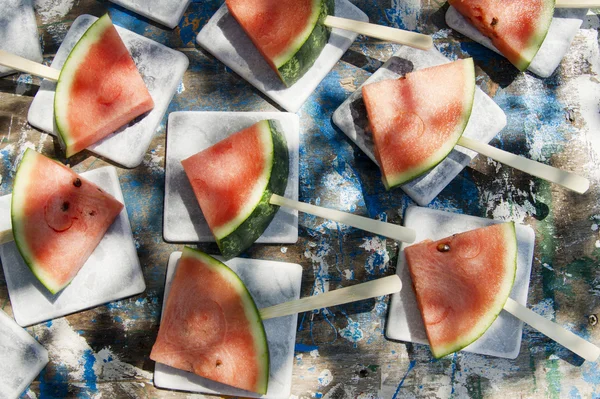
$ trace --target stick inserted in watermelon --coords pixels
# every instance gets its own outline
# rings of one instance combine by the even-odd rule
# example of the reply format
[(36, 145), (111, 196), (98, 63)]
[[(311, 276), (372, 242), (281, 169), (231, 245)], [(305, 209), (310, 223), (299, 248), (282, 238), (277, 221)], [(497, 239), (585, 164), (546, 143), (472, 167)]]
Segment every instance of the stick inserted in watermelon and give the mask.
[(182, 165), (211, 231), (223, 256), (229, 258), (236, 256), (253, 244), (262, 235), (281, 205), (343, 223), (402, 241), (413, 242), (415, 236), (414, 231), (405, 227), (373, 220), (363, 217), (298, 202), (283, 197), (287, 184), (289, 165), (289, 157), (285, 138), (280, 123), (274, 120), (263, 120), (230, 136), (210, 147), (182, 161)]
[(469, 20), (472, 25), (482, 34), (490, 39), (494, 45), (507, 59), (521, 71), (526, 70), (541, 46), (547, 34), (554, 12), (554, 0), (523, 0), (506, 2), (501, 0), (449, 0), (450, 4), (465, 17)]
[(25, 153), (15, 176), (12, 196), (11, 217), (12, 233), (18, 249), (27, 264), (38, 279), (54, 295), (68, 285), (97, 246), (106, 232), (123, 208), (123, 204), (94, 184), (79, 176), (67, 167), (28, 148)]
[[(585, 193), (589, 187), (589, 182), (586, 178), (500, 150), (489, 145), (462, 136), (471, 114), (475, 87), (475, 76), (472, 58), (410, 72), (398, 80), (385, 80), (363, 86), (362, 92), (374, 145), (375, 154), (381, 170), (384, 184), (388, 189), (407, 182), (429, 171), (445, 158), (456, 144), (470, 149), (514, 168), (557, 184), (579, 193)], [(438, 87), (445, 87), (442, 91)]]
[(221, 262), (199, 251), (186, 247), (183, 251), (169, 289), (158, 335), (150, 356), (155, 361), (180, 369), (192, 372), (206, 378), (260, 394), (266, 393), (269, 373), (269, 356), (267, 339), (262, 320), (288, 315), (323, 307), (328, 307), (398, 292), (401, 288), (400, 279), (396, 275), (302, 299), (283, 303), (258, 311), (253, 299), (243, 283), (234, 272)]
[(439, 358), (464, 348), (477, 339), (489, 328), (504, 306), (511, 291), (516, 271), (517, 245), (514, 223), (510, 222), (469, 231), (433, 242), (429, 240), (406, 247), (405, 254), (417, 300), (433, 355)]
[(302, 77), (313, 64), (329, 40), (331, 28), (343, 29), (427, 50), (432, 47), (432, 40), (430, 36), (408, 31), (334, 17), (335, 0), (227, 0), (226, 3), (229, 11), (243, 29), (270, 66), (278, 75), (284, 84), (289, 87)]
[(107, 136), (138, 117), (153, 109), (154, 102), (135, 64), (107, 13), (91, 25), (71, 51), (61, 71), (33, 62), (0, 50), (0, 64), (4, 65), (58, 82), (54, 99), (54, 114), (59, 140), (68, 158)]

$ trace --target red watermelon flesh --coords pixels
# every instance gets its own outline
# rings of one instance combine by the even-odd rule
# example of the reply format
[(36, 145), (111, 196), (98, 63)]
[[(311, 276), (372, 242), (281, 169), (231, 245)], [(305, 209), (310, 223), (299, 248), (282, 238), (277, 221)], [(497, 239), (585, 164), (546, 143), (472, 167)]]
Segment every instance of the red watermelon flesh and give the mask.
[(95, 22), (86, 32), (73, 49), (63, 67), (56, 88), (54, 107), (56, 123), (67, 157), (79, 152), (112, 133), (137, 117), (151, 110), (155, 105), (132, 58), (107, 14)]
[(42, 284), (55, 294), (69, 284), (95, 249), (110, 226), (123, 208), (123, 204), (91, 182), (79, 176), (70, 169), (28, 148), (16, 173), (12, 196), (11, 215), (14, 238), (22, 257)]
[(205, 378), (238, 388), (262, 394), (266, 393), (269, 373), (269, 354), (263, 324), (255, 304), (247, 289), (234, 272), (221, 262), (197, 250), (185, 247), (174, 276), (164, 310), (158, 335), (150, 356), (152, 360), (176, 368), (191, 372)]
[(417, 300), (433, 355), (439, 358), (464, 348), (482, 335), (494, 321), (504, 306), (512, 288), (516, 272), (517, 244), (514, 223), (510, 222), (490, 226), (454, 235), (434, 242), (429, 240), (407, 247), (405, 253)]
[(545, 38), (551, 23), (554, 11), (555, 0), (513, 0), (509, 1), (497, 0), (449, 0), (450, 4), (471, 22), (473, 26), (477, 28), (480, 33), (489, 38), (497, 49), (515, 66), (522, 71), (527, 68), (538, 51)]
[(412, 72), (397, 80), (385, 80), (363, 86), (362, 91), (374, 144), (375, 154), (379, 164), (386, 187), (390, 188), (411, 180), (426, 172), (442, 161), (454, 147), (464, 131), (470, 116), (473, 102), (475, 86), (475, 75), (472, 59), (465, 59)]

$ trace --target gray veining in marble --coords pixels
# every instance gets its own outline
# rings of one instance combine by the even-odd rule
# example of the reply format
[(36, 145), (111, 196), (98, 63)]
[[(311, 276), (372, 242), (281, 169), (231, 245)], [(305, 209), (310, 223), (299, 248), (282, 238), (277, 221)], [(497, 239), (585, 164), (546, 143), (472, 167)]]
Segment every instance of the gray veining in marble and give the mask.
[[(145, 283), (134, 243), (126, 209), (124, 208), (105, 234), (101, 242), (69, 285), (54, 296), (40, 283), (23, 260), (14, 242), (0, 245), (0, 256), (15, 319), (20, 326), (27, 326), (73, 313), (140, 293), (145, 290)], [(118, 179), (116, 168), (109, 166), (82, 173), (83, 177), (93, 182), (120, 201), (124, 202)], [(11, 209), (0, 209), (3, 214)]]
[[(155, 365), (154, 382), (156, 387), (203, 393), (247, 397), (278, 398), (286, 398), (290, 397), (297, 319), (297, 314), (264, 321), (270, 356), (270, 373), (267, 394), (262, 396), (203, 378), (191, 373), (158, 363)], [(299, 299), (302, 273), (301, 265), (279, 262), (239, 258), (235, 258), (225, 262), (232, 270), (236, 272), (247, 288), (254, 299), (259, 309), (292, 300)], [(172, 279), (182, 252), (175, 252), (169, 257), (163, 306), (166, 301)]]
[[(420, 313), (418, 309), (409, 271), (405, 264), (404, 248), (408, 245), (402, 243), (397, 266), (397, 273), (401, 278), (403, 286), (408, 288), (392, 296), (386, 326), (386, 337), (390, 339), (419, 343), (428, 343)], [(416, 243), (428, 239), (437, 240), (451, 235), (501, 222), (493, 220), (413, 206), (407, 209), (405, 217), (405, 226), (413, 228), (417, 231)], [(523, 326), (523, 322), (503, 310), (484, 335), (463, 350), (475, 353), (512, 359), (517, 358), (520, 348)], [(526, 305), (532, 264), (535, 236), (533, 230), (528, 226), (516, 224), (517, 241), (518, 247), (517, 270), (513, 287), (510, 297), (522, 305)]]
[[(41, 63), (43, 59), (37, 24), (34, 12), (33, 4), (33, 0), (0, 0), (0, 49), (20, 56), (36, 62)], [(16, 72), (7, 67), (0, 66), (0, 77)]]
[[(165, 113), (180, 83), (189, 62), (184, 54), (144, 37), (117, 26), (117, 30), (130, 53), (155, 103), (153, 110), (137, 118), (111, 135), (87, 148), (94, 153), (113, 161), (125, 167), (132, 168), (140, 164)], [(54, 94), (56, 83), (44, 79), (29, 109), (28, 120), (31, 125), (56, 136), (57, 132), (54, 123)], [(61, 68), (72, 48), (87, 29), (98, 18), (88, 15), (82, 15), (75, 20), (60, 47), (52, 63), (53, 68)]]
[(191, 2), (191, 0), (109, 0), (143, 16), (171, 28), (175, 28), (178, 24), (187, 8)]
[[(395, 79), (408, 73), (417, 70), (450, 62), (447, 58), (435, 49), (424, 51), (403, 46), (393, 56), (340, 105), (333, 115), (333, 121), (373, 162), (377, 163), (374, 153), (374, 145), (371, 135), (361, 89), (364, 85), (388, 79)], [(407, 183), (400, 186), (414, 201), (423, 206), (429, 204), (471, 161), (478, 153), (458, 146), (440, 163), (427, 173)], [(464, 132), (464, 136), (486, 143), (505, 127), (507, 121), (504, 113), (498, 105), (480, 89), (476, 88), (472, 113)]]
[[(172, 112), (169, 116), (167, 132), (167, 145), (165, 167), (165, 198), (163, 232), (165, 240), (173, 242), (214, 242), (214, 238), (203, 215), (181, 164), (182, 160), (212, 145), (234, 133), (265, 119), (275, 119), (281, 122), (285, 133), (289, 151), (289, 169), (288, 184), (284, 196), (298, 201), (299, 169), (299, 118), (296, 114), (277, 112)], [(269, 226), (257, 241), (259, 243), (295, 243), (298, 238), (298, 212), (287, 208), (280, 208)]]
[[(312, 67), (306, 72), (304, 76), (288, 89), (267, 63), (234, 18), (229, 13), (224, 3), (197, 35), (197, 42), (218, 59), (286, 110), (295, 113), (303, 104), (350, 46), (358, 34), (338, 29), (333, 29), (329, 41)], [(335, 16), (361, 21), (368, 22), (368, 16), (347, 0), (335, 0)]]
[[(546, 37), (542, 45), (529, 66), (528, 70), (543, 78), (550, 77), (559, 65), (562, 59), (569, 49), (571, 43), (582, 23), (589, 9), (575, 9), (557, 8)], [(453, 7), (449, 7), (445, 17), (448, 25), (453, 29), (499, 54), (501, 54), (492, 43), (490, 39), (483, 35), (472, 25)]]
[(48, 362), (48, 351), (41, 345), (25, 330), (16, 324), (14, 320), (0, 309), (0, 399), (11, 399), (19, 397), (27, 387), (36, 377)]

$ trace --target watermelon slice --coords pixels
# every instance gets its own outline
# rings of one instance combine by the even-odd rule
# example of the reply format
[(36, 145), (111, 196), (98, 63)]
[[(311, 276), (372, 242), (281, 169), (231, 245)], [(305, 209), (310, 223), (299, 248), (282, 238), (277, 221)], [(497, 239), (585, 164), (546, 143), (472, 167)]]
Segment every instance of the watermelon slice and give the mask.
[(374, 143), (375, 154), (382, 172), (383, 182), (388, 189), (409, 181), (430, 170), (445, 158), (454, 147), (465, 129), (470, 116), (474, 98), (475, 84), (475, 75), (473, 62), (470, 58), (412, 72), (399, 79), (381, 81), (363, 86), (362, 91)]
[(458, 234), (433, 242), (429, 240), (407, 247), (405, 253), (417, 300), (433, 355), (438, 358), (466, 347), (484, 334), (503, 308), (511, 291), (516, 273), (517, 251), (517, 243), (514, 222), (494, 225)]
[(12, 193), (11, 218), (14, 239), (21, 255), (34, 274), (53, 295), (69, 284), (97, 246), (108, 229), (123, 208), (123, 204), (94, 184), (79, 176), (67, 167), (40, 154), (27, 148), (16, 174)]
[(238, 22), (270, 66), (278, 75), (287, 87), (293, 85), (313, 64), (329, 40), (331, 29), (322, 24), (326, 16), (334, 13), (334, 0), (225, 0), (231, 14)]
[(553, 17), (555, 0), (513, 0), (509, 1), (495, 0), (449, 0), (450, 4), (467, 19), (480, 33), (489, 38), (497, 49), (514, 65), (521, 71), (526, 70), (541, 46), (547, 34)]
[(150, 355), (151, 359), (166, 365), (194, 373), (205, 378), (238, 388), (262, 394), (266, 394), (269, 374), (269, 354), (265, 332), (260, 315), (253, 299), (243, 283), (235, 273), (224, 264), (212, 257), (200, 251), (185, 247), (175, 273), (165, 306), (158, 335)]
[(54, 114), (60, 140), (68, 157), (83, 150), (154, 107), (154, 103), (128, 51), (107, 14), (97, 20), (85, 33), (72, 50), (63, 66), (56, 88), (54, 104)]
[(274, 120), (263, 120), (250, 127), (236, 133), (208, 148), (182, 161), (183, 168), (192, 186), (194, 193), (223, 256), (229, 259), (238, 255), (250, 246), (265, 230), (280, 207), (269, 204), (269, 200), (272, 194), (283, 195), (287, 184), (289, 165), (287, 144), (279, 122)]

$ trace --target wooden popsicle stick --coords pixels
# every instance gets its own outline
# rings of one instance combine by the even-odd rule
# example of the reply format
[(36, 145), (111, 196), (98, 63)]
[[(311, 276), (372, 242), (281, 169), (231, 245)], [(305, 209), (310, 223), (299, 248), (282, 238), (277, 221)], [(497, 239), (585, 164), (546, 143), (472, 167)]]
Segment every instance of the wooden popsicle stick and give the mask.
[(362, 300), (380, 296), (392, 294), (400, 291), (402, 287), (401, 279), (396, 275), (392, 275), (365, 283), (343, 288), (317, 295), (283, 303), (259, 310), (262, 320), (295, 314), (315, 309), (319, 309)]
[(458, 145), (465, 147), (495, 160), (499, 162), (548, 181), (554, 183), (581, 194), (585, 193), (589, 188), (590, 183), (587, 179), (578, 175), (555, 168), (499, 149), (489, 145), (463, 136), (458, 140)]
[(432, 49), (433, 43), (431, 36), (409, 31), (354, 20), (332, 16), (326, 16), (324, 24), (329, 27), (342, 29), (365, 35), (371, 37), (393, 42), (424, 50)]
[(587, 341), (557, 324), (545, 318), (513, 300), (509, 297), (503, 309), (505, 310), (563, 346), (588, 361), (596, 361), (600, 355), (600, 348)]
[(11, 210), (11, 199), (12, 195), (11, 194), (0, 197), (0, 245), (14, 240), (12, 233)]
[(331, 220), (373, 233), (407, 243), (411, 243), (415, 241), (416, 233), (413, 229), (398, 225), (384, 222), (344, 212), (292, 200), (273, 194), (270, 199), (271, 204), (294, 209), (309, 214)]
[(58, 81), (61, 71), (38, 63), (16, 55), (2, 50), (0, 50), (0, 65), (2, 65), (19, 71), (24, 72), (50, 80), (54, 81)]
[(600, 7), (600, 0), (557, 0), (555, 4), (555, 8), (596, 8)]

